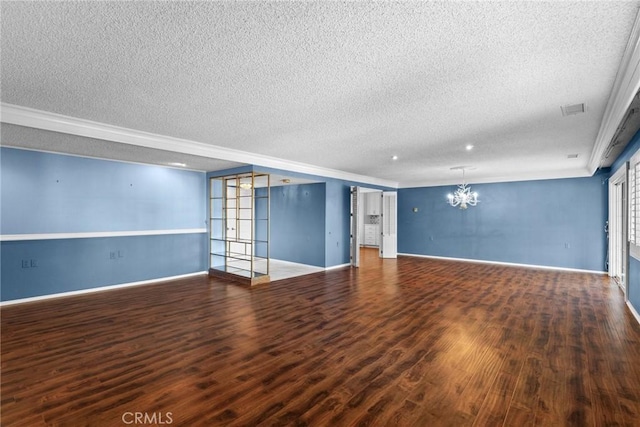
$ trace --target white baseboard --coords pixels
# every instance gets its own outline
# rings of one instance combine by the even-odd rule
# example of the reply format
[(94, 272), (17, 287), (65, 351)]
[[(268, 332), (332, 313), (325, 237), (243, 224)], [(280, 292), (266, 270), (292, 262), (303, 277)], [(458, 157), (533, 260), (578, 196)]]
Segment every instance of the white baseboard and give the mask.
[(626, 304), (631, 312), (639, 324), (640, 324), (640, 313), (638, 313), (631, 303), (631, 302), (627, 300), (626, 303)]
[(348, 267), (352, 264), (349, 263), (344, 263), (346, 264), (343, 264), (327, 267), (324, 269), (328, 271), (329, 270), (339, 269), (343, 268)]
[[(150, 284), (173, 280), (181, 279), (201, 275), (207, 275), (209, 271), (201, 271), (187, 274), (135, 282), (105, 286), (94, 288), (84, 289), (73, 291), (45, 295), (5, 301), (0, 302), (0, 307), (45, 300), (92, 293), (118, 289), (123, 288)], [(351, 266), (348, 262), (347, 264), (343, 264), (324, 268), (322, 267), (317, 267), (319, 271), (326, 270), (326, 271)], [(295, 265), (304, 266), (309, 266), (309, 265), (280, 260), (276, 260), (279, 262)]]
[(274, 261), (278, 263), (289, 265), (293, 267), (299, 266), (300, 267), (311, 267), (320, 269), (324, 268), (318, 266), (307, 264), (283, 260), (280, 259), (270, 258), (270, 261)]
[(406, 256), (427, 258), (444, 260), (465, 262), (487, 264), (506, 266), (542, 269), (584, 273), (599, 274), (608, 274), (604, 271), (600, 271), (579, 269), (539, 265), (514, 263), (494, 261), (470, 259), (438, 256), (404, 253), (398, 253), (398, 255)]
[(293, 266), (308, 267), (312, 267), (325, 270), (329, 270), (338, 269), (346, 267), (348, 267), (352, 264), (349, 263), (343, 264), (327, 267), (320, 267), (312, 265), (299, 263), (272, 258), (270, 259), (273, 261), (277, 261), (278, 263), (282, 263), (287, 264)]
[(0, 302), (0, 307), (31, 302), (78, 295), (118, 289), (123, 288), (150, 284), (185, 278), (200, 275), (205, 275), (209, 273), (206, 271), (199, 272), (148, 280), (107, 286), (79, 290), (53, 294), (6, 301)]

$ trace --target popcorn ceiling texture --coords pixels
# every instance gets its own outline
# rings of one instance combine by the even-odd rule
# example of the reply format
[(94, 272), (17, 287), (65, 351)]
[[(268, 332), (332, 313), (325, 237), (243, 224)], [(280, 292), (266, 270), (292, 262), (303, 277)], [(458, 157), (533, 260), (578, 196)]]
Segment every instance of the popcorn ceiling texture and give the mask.
[[(399, 182), (404, 185), (458, 181), (460, 173), (449, 168), (464, 164), (476, 167), (468, 176), (470, 181), (545, 176), (587, 175), (586, 167), (637, 10), (637, 2), (100, 2), (2, 2), (2, 102), (100, 122)], [(588, 113), (562, 118), (560, 106), (586, 102)], [(476, 145), (470, 153), (464, 149), (467, 143)], [(135, 146), (127, 156), (136, 161)], [(572, 153), (580, 153), (578, 159), (566, 159)], [(13, 145), (3, 136), (3, 144)]]

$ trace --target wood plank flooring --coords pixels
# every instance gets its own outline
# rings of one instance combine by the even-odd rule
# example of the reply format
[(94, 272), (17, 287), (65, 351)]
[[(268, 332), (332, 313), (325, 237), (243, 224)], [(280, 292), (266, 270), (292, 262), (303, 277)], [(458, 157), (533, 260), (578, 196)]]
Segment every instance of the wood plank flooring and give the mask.
[(621, 291), (606, 276), (402, 257), (395, 260), (378, 260), (374, 251), (364, 251), (361, 270), (343, 269), (288, 279), (251, 289), (204, 277), (4, 307), (2, 311), (1, 408), (2, 426), (96, 426), (145, 425), (214, 426), (300, 425), (319, 426), (640, 426), (640, 326), (626, 309)]

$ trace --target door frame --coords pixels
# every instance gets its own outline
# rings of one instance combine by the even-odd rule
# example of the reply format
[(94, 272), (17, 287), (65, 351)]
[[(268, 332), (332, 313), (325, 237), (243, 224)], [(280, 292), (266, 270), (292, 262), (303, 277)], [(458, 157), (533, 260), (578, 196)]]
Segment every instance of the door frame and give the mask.
[(628, 271), (629, 253), (628, 230), (628, 172), (629, 164), (628, 161), (613, 174), (609, 180), (609, 210), (608, 233), (608, 275), (614, 278), (623, 279), (617, 281), (625, 296), (625, 300), (628, 300)]
[(361, 188), (356, 186), (351, 186), (350, 189), (350, 262), (351, 266), (356, 268), (360, 266), (360, 242), (361, 238), (360, 234), (359, 223), (361, 215), (362, 201), (362, 197)]
[[(393, 191), (391, 192), (370, 187), (356, 186), (350, 186), (350, 263), (352, 267), (360, 267), (360, 244), (362, 237), (358, 230), (359, 222), (362, 217), (361, 213), (364, 207), (363, 202), (363, 193), (375, 192), (380, 194), (379, 202), (381, 215), (379, 251), (379, 257), (383, 259), (382, 250), (382, 225), (383, 203), (384, 193), (394, 193), (396, 198), (395, 209), (395, 221), (396, 233), (393, 235), (395, 240), (394, 245), (397, 254), (397, 192)], [(393, 256), (395, 259), (397, 256)]]
[(380, 237), (379, 254), (380, 258), (397, 258), (397, 191), (383, 191), (380, 198), (381, 204)]

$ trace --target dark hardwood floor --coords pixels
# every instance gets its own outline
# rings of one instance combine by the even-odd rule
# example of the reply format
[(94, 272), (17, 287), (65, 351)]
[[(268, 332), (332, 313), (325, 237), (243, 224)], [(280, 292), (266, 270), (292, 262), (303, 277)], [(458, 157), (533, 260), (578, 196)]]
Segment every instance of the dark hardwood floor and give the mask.
[(366, 250), (361, 270), (343, 269), (289, 279), (250, 289), (204, 277), (4, 307), (2, 311), (1, 409), (2, 426), (111, 426), (148, 424), (190, 426), (240, 425), (383, 426), (574, 426), (640, 425), (640, 326), (625, 307), (622, 293), (606, 276), (402, 257), (395, 260), (379, 260)]

